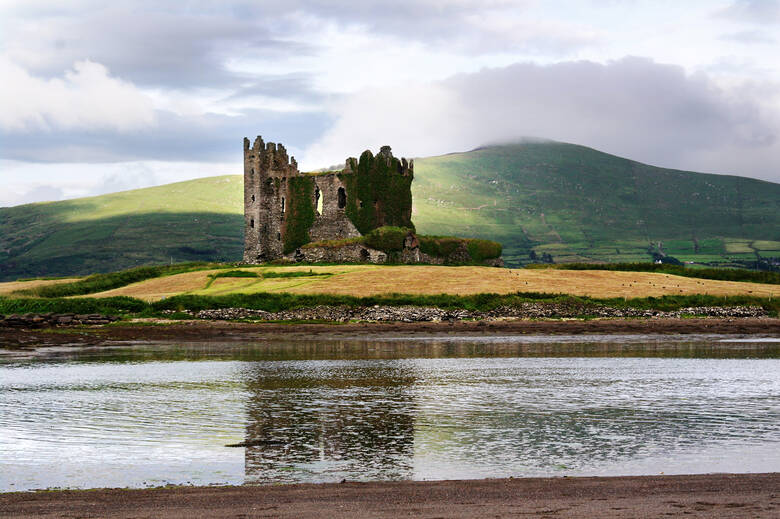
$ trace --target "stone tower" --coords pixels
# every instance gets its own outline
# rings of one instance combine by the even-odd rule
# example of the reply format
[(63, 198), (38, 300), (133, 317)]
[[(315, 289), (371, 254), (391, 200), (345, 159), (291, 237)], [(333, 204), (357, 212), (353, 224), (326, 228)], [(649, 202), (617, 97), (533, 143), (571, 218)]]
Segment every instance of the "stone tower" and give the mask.
[(283, 145), (277, 145), (270, 142), (266, 144), (259, 135), (251, 147), (248, 139), (244, 137), (244, 188), (245, 240), (244, 261), (250, 263), (264, 262), (281, 257), (283, 253), (283, 242), (285, 207), (288, 201), (287, 190), (288, 178), (300, 176), (295, 158), (288, 158), (287, 152)]

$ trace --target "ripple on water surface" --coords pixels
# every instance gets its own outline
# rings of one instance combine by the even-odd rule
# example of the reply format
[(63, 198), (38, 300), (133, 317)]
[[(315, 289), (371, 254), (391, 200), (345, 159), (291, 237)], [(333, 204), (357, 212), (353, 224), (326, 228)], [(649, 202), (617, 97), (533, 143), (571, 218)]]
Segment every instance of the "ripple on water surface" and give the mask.
[(0, 490), (63, 487), (146, 486), (167, 483), (237, 483), (523, 476), (776, 471), (780, 465), (780, 361), (776, 358), (694, 358), (486, 356), (462, 358), (338, 358), (311, 360), (258, 360), (244, 349), (218, 357), (164, 350), (150, 356), (149, 348), (97, 361), (93, 353), (52, 360), (0, 363)]

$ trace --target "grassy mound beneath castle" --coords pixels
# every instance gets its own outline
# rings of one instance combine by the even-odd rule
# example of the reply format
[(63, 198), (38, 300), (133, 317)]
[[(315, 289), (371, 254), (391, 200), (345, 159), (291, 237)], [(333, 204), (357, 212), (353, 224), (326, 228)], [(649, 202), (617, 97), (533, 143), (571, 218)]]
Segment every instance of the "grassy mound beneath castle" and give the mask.
[[(462, 238), (450, 236), (433, 236), (414, 234), (417, 239), (420, 251), (434, 258), (442, 259), (448, 264), (481, 264), (488, 260), (500, 258), (502, 253), (502, 245), (495, 241), (471, 238)], [(330, 248), (336, 248), (349, 245), (360, 244), (387, 253), (390, 264), (398, 260), (399, 254), (403, 251), (406, 238), (415, 231), (411, 229), (391, 226), (385, 226), (373, 230), (363, 236), (338, 240), (328, 240), (310, 243), (303, 246), (305, 248), (323, 247)]]

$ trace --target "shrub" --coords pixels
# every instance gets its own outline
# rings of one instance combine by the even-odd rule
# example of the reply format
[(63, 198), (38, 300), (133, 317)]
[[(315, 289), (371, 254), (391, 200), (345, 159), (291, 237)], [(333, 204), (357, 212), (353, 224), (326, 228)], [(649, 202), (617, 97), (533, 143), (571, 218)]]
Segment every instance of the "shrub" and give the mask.
[(502, 253), (502, 244), (493, 241), (481, 239), (472, 239), (468, 240), (467, 247), (472, 260), (479, 262), (500, 257)]
[(400, 251), (403, 250), (405, 237), (412, 231), (407, 228), (385, 226), (373, 230), (364, 237), (363, 243), (370, 247), (387, 253)]
[(432, 236), (420, 235), (418, 238), (421, 252), (436, 257), (446, 257), (450, 255), (462, 244), (464, 240), (456, 237), (442, 236)]
[(220, 278), (258, 278), (261, 276), (257, 273), (252, 271), (238, 270), (232, 270), (228, 271), (215, 273), (208, 276), (213, 279)]

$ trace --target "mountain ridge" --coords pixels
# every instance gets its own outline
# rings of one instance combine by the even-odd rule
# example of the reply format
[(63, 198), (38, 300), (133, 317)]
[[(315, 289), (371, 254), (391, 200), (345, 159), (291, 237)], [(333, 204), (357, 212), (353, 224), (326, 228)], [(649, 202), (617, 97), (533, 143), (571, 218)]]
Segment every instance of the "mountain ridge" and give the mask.
[[(546, 254), (556, 261), (649, 261), (653, 251), (689, 261), (730, 264), (780, 255), (780, 184), (744, 177), (660, 168), (574, 144), (524, 141), (519, 143), (483, 146), (471, 151), (415, 159), (414, 204), (413, 219), (420, 233), (496, 239), (503, 243), (508, 264), (519, 265)], [(30, 204), (0, 209), (0, 280), (47, 275), (85, 274), (153, 263), (200, 260), (239, 261), (243, 249), (242, 176), (224, 175), (73, 200)]]

